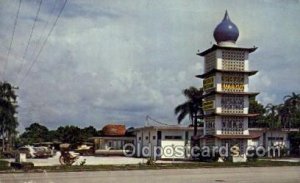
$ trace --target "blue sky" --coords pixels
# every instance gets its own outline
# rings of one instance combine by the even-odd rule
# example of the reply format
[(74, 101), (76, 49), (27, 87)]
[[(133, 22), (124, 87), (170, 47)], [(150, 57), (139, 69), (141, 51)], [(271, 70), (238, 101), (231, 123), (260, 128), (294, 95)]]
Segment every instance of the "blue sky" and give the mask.
[[(40, 56), (18, 91), (19, 99), (19, 111), (18, 116), (21, 130), (33, 122), (37, 121), (51, 128), (56, 128), (61, 125), (74, 124), (82, 127), (90, 125), (100, 128), (106, 123), (123, 123), (129, 126), (140, 126), (144, 124), (147, 115), (165, 123), (176, 124), (176, 119), (173, 112), (174, 107), (185, 100), (181, 93), (182, 89), (192, 86), (200, 87), (202, 82), (194, 76), (203, 72), (203, 58), (196, 56), (197, 49), (201, 51), (209, 48), (214, 41), (213, 36), (213, 31), (216, 25), (222, 20), (225, 10), (229, 11), (230, 18), (239, 27), (240, 35), (237, 44), (244, 47), (258, 46), (258, 50), (250, 56), (250, 68), (260, 72), (250, 79), (250, 90), (262, 92), (257, 98), (261, 103), (266, 104), (271, 102), (276, 104), (282, 101), (283, 96), (292, 92), (300, 92), (299, 74), (300, 62), (299, 57), (300, 43), (300, 4), (298, 0), (278, 1), (265, 0), (247, 1), (226, 1), (202, 0), (195, 1), (171, 0), (160, 1), (150, 0), (145, 1), (123, 0), (118, 1), (74, 0), (68, 2), (57, 24)], [(1, 0), (0, 5), (0, 42), (0, 63), (3, 70), (6, 59), (8, 63), (4, 78), (17, 86), (24, 75), (42, 43), (39, 37), (45, 38), (63, 2), (58, 0), (43, 0), (41, 11), (32, 36), (32, 40), (24, 60), (22, 58), (38, 6), (39, 0), (22, 0), (19, 18), (9, 59), (7, 59), (7, 51), (9, 46), (18, 4), (18, 0)]]

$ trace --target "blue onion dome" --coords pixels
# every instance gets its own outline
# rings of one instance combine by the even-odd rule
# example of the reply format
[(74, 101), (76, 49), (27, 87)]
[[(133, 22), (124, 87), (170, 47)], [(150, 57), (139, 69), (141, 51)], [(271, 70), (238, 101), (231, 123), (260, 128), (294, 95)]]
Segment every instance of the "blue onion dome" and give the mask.
[(239, 31), (236, 25), (232, 22), (231, 21), (227, 12), (227, 10), (226, 9), (225, 15), (221, 23), (218, 24), (214, 31), (214, 37), (217, 43), (224, 42), (230, 42), (235, 43), (238, 38), (239, 34)]

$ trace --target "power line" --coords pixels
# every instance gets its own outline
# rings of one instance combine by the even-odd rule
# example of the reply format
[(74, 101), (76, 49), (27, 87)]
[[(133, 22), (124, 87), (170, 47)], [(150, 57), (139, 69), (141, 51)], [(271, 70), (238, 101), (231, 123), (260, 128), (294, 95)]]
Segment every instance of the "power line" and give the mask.
[[(51, 15), (52, 16), (57, 4), (57, 1), (59, 0), (55, 0), (54, 4), (50, 12), (47, 20), (45, 25), (44, 26), (42, 30), (43, 30), (42, 33), (41, 33), (39, 38), (37, 42), (40, 43), (44, 34), (46, 31), (46, 29), (50, 21), (49, 20), (51, 19)], [(33, 58), (34, 54), (38, 48), (38, 47), (37, 45), (31, 55), (31, 58)]]
[(49, 37), (54, 29), (57, 23), (59, 18), (60, 18), (61, 14), (63, 11), (68, 0), (65, 0), (65, 1), (56, 19), (55, 20), (55, 21), (50, 30), (48, 33), (48, 34), (41, 47), (37, 55), (31, 64), (25, 75), (19, 84), (19, 86), (22, 85), (26, 78), (29, 74), (34, 64), (37, 62), (38, 58), (43, 50), (43, 49), (47, 42)]
[(40, 0), (39, 6), (37, 10), (33, 25), (32, 26), (29, 38), (27, 42), (27, 44), (21, 60), (21, 65), (18, 71), (17, 76), (18, 76), (22, 69), (25, 57), (28, 50), (29, 46), (31, 42), (31, 40), (33, 33), (40, 11), (43, 0)]
[[(58, 3), (56, 3), (60, 0), (55, 0), (54, 4), (51, 10), (50, 11), (49, 15), (46, 19), (46, 23), (44, 25), (42, 29), (42, 32), (39, 37), (37, 42), (38, 43), (42, 42), (43, 35), (45, 34), (46, 30), (46, 29), (48, 26), (51, 18)], [(37, 45), (39, 44), (36, 44), (36, 45), (33, 51), (32, 52), (31, 56), (28, 58), (34, 58), (34, 56), (37, 51), (39, 46)], [(17, 77), (16, 77), (18, 81), (18, 79), (24, 67), (23, 62), (22, 65), (20, 68), (19, 72), (17, 73)]]
[(6, 69), (10, 55), (13, 41), (14, 39), (15, 30), (17, 25), (19, 14), (22, 1), (23, 0), (19, 0), (18, 8), (16, 17), (14, 23), (13, 30), (10, 43), (8, 51), (6, 60), (4, 61), (4, 65), (2, 73), (3, 79), (4, 80)]
[(170, 126), (171, 125), (166, 123), (160, 122), (152, 118), (148, 115), (146, 116), (146, 120), (148, 123), (149, 119), (159, 124), (164, 125)]

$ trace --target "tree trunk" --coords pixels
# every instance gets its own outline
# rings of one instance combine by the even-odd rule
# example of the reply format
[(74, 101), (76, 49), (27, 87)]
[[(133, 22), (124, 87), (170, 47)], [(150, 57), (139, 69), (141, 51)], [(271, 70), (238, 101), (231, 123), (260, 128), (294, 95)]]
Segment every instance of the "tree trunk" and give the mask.
[(8, 131), (7, 134), (7, 140), (8, 138), (7, 146), (7, 150), (10, 151), (12, 150), (12, 135), (10, 131)]
[(197, 125), (198, 127), (197, 121), (197, 117), (195, 115), (194, 120), (194, 136), (197, 136)]
[(193, 124), (194, 129), (193, 136), (192, 147), (196, 146), (197, 142), (196, 140), (197, 132), (197, 115), (194, 115), (193, 122), (194, 126)]
[(2, 136), (1, 134), (2, 138), (2, 152), (4, 152), (4, 146), (5, 144), (4, 139), (5, 141), (4, 134), (4, 121), (2, 121)]
[(2, 133), (2, 152), (4, 152), (4, 143), (5, 145), (4, 140), (4, 133)]
[(5, 151), (9, 151), (9, 147), (10, 149), (9, 144), (9, 133), (10, 132), (6, 131), (6, 137), (7, 141), (5, 146), (7, 147), (5, 149), (7, 150)]

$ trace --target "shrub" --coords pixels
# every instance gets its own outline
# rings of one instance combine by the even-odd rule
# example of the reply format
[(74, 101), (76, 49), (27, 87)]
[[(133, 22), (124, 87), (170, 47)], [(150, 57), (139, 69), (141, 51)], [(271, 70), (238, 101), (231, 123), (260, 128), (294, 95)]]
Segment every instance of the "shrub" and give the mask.
[(146, 164), (149, 165), (155, 165), (155, 162), (153, 158), (151, 157), (147, 160)]
[(246, 154), (253, 154), (253, 156), (247, 156), (247, 160), (250, 161), (257, 161), (258, 157), (255, 149), (251, 150), (248, 150), (248, 153)]
[(199, 156), (194, 158), (197, 159), (202, 162), (213, 162), (218, 161), (218, 160), (220, 156), (221, 155), (217, 152), (216, 151), (213, 155), (212, 151), (209, 156), (202, 156), (202, 152), (200, 151), (196, 153), (200, 155)]
[(86, 159), (84, 159), (80, 162), (80, 166), (84, 166), (86, 163)]
[(22, 169), (26, 170), (34, 168), (34, 164), (31, 162), (24, 162), (20, 163), (16, 162), (11, 162), (11, 167), (15, 168), (16, 169)]
[(9, 168), (9, 162), (4, 160), (0, 160), (0, 170), (10, 169)]

